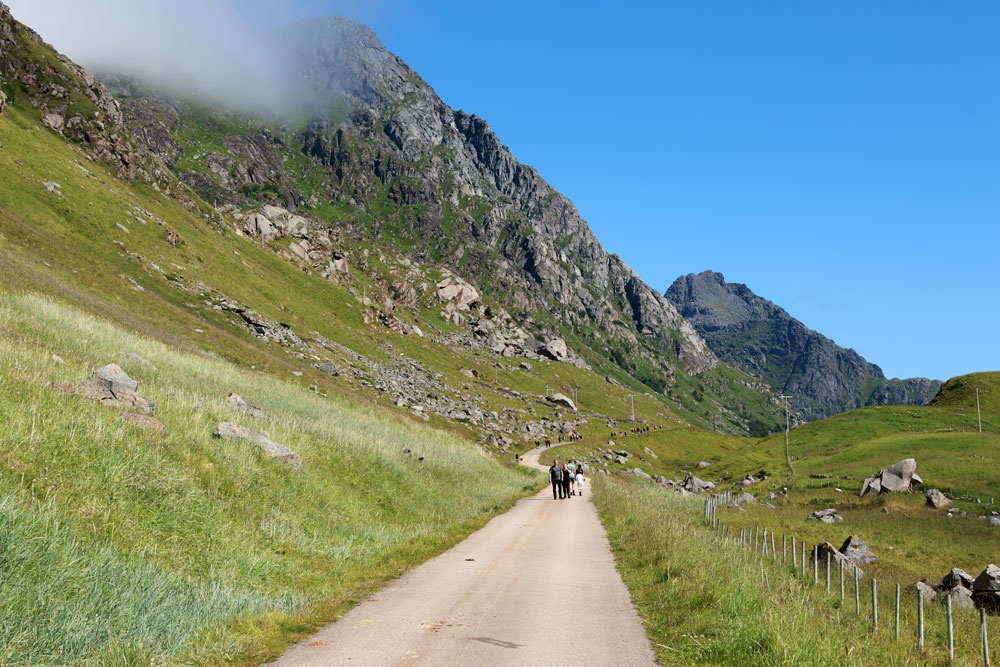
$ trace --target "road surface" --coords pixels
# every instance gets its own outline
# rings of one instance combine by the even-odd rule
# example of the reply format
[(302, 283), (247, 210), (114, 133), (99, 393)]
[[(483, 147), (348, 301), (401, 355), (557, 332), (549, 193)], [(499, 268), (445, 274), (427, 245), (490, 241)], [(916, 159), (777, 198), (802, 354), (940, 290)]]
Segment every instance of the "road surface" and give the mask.
[[(284, 667), (402, 665), (480, 667), (509, 666), (525, 667), (654, 666), (653, 652), (624, 583), (616, 572), (607, 537), (586, 488), (583, 497), (553, 500), (550, 486), (533, 497), (524, 499), (453, 548), (407, 573), (323, 630), (292, 648), (273, 665)], [(539, 449), (525, 454), (525, 464), (538, 467)]]

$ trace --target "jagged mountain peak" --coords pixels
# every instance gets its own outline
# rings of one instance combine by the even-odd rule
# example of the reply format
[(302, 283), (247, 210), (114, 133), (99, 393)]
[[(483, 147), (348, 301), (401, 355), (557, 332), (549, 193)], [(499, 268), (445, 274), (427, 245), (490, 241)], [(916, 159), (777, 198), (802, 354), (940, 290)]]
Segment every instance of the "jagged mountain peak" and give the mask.
[(665, 294), (721, 359), (765, 381), (774, 389), (793, 396), (792, 404), (811, 419), (823, 418), (844, 411), (875, 404), (924, 404), (933, 398), (941, 383), (924, 378), (886, 379), (881, 368), (865, 359), (852, 349), (846, 349), (800, 322), (774, 303), (757, 295), (744, 284), (726, 282), (723, 274), (711, 271), (679, 277)]

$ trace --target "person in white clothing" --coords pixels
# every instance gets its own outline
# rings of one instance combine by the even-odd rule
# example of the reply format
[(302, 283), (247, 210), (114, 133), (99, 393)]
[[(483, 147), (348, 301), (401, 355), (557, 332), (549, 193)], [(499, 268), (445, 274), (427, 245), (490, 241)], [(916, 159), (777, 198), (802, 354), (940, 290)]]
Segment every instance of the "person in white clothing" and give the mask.
[(582, 496), (583, 487), (585, 479), (583, 472), (582, 466), (578, 466), (576, 473), (575, 479), (577, 487), (577, 495)]

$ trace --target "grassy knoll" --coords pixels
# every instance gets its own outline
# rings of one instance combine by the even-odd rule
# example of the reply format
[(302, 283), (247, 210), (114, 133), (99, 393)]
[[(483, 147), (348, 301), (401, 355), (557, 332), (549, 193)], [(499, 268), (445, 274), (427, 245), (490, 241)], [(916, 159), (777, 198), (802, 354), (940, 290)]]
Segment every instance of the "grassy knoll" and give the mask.
[[(239, 368), (207, 352), (182, 352), (39, 296), (6, 294), (0, 297), (0, 525), (0, 663), (17, 664), (218, 662), (246, 656), (253, 662), (331, 617), (374, 582), (383, 581), (452, 543), (536, 484), (536, 475), (502, 466), (457, 436), (397, 419), (386, 410), (314, 394), (262, 372)], [(141, 383), (139, 391), (159, 404), (157, 415), (169, 428), (165, 436), (139, 430), (119, 419), (118, 410), (45, 388), (45, 382), (78, 382), (98, 366), (115, 361)], [(300, 474), (264, 458), (245, 445), (211, 438), (212, 429), (222, 420), (234, 420), (269, 434), (301, 455), (306, 469)], [(265, 410), (259, 419), (233, 415), (223, 401), (231, 390)], [(427, 457), (422, 463), (402, 452), (405, 447)], [(126, 357), (126, 352), (141, 355), (153, 366)]]
[[(915, 636), (915, 598), (904, 597), (901, 640), (894, 639), (889, 587), (881, 581), (880, 628), (877, 635), (870, 630), (870, 588), (863, 589), (861, 618), (855, 617), (853, 588), (843, 608), (839, 601), (839, 580), (830, 595), (809, 581), (804, 584), (789, 568), (762, 559), (732, 542), (721, 542), (701, 521), (701, 498), (682, 498), (634, 480), (599, 477), (594, 480), (595, 497), (621, 573), (645, 623), (660, 665), (712, 664), (729, 665), (823, 665), (839, 663), (853, 665), (947, 664), (944, 615), (940, 605), (927, 605), (926, 652), (917, 651)], [(982, 664), (977, 613), (955, 613), (956, 664)], [(1000, 632), (998, 619), (990, 618), (991, 638)]]

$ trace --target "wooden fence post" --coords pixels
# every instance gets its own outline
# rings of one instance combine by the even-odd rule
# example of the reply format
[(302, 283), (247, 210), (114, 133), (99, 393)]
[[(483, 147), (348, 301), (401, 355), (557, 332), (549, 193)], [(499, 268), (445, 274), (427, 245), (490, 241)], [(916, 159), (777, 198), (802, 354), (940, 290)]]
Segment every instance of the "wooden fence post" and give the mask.
[(843, 606), (845, 599), (844, 576), (844, 561), (843, 559), (839, 561), (840, 565), (840, 599), (841, 607)]
[(900, 601), (901, 589), (900, 584), (896, 584), (895, 609), (895, 634), (897, 641), (900, 636)]
[(859, 581), (859, 576), (857, 566), (854, 570), (855, 586), (856, 610), (856, 616), (860, 616), (860, 604)]
[(804, 540), (801, 543), (801, 556), (802, 578), (805, 583), (806, 577), (806, 546)]
[(985, 667), (990, 667), (990, 655), (988, 643), (987, 622), (986, 612), (985, 608), (980, 608), (982, 639), (984, 663)]
[(826, 554), (826, 593), (829, 594), (830, 592), (830, 577), (831, 555), (829, 551)]
[(787, 564), (787, 535), (783, 533), (782, 542), (783, 546), (782, 557), (782, 564), (785, 565)]
[(946, 606), (947, 628), (947, 643), (948, 647), (949, 661), (954, 661), (954, 640), (953, 617), (953, 611), (951, 595), (946, 592)]
[(771, 550), (772, 560), (776, 561), (776, 555), (775, 542), (774, 533), (772, 530), (770, 534), (771, 542)]
[(814, 585), (818, 585), (819, 581), (818, 577), (819, 573), (818, 566), (818, 552), (819, 544), (814, 547), (813, 553), (814, 575)]
[(792, 535), (792, 544), (791, 546), (793, 563), (793, 569), (797, 569), (798, 565), (797, 560), (797, 551), (796, 538)]
[(919, 644), (919, 648), (922, 653), (924, 650), (924, 615), (923, 596), (919, 590), (917, 591), (918, 607), (918, 622)]
[(872, 608), (873, 628), (873, 632), (877, 634), (878, 628), (878, 618), (877, 595), (877, 582), (874, 576), (871, 580), (872, 598)]

